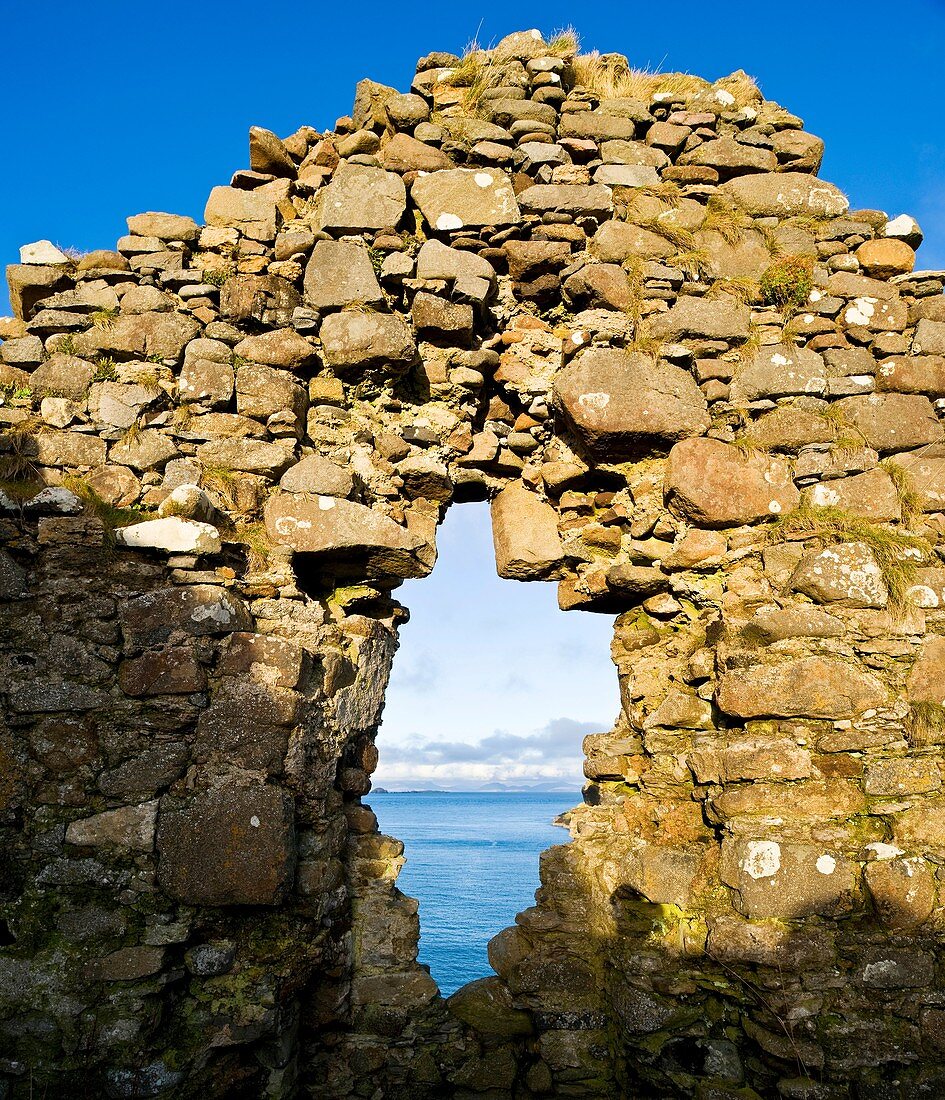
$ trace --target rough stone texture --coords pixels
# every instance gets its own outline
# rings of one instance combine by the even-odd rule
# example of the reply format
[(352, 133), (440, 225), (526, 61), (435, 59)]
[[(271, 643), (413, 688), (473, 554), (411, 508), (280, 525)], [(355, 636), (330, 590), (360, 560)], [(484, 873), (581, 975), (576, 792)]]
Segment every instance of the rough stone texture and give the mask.
[(157, 837), (159, 881), (165, 892), (186, 903), (216, 906), (276, 904), (289, 888), (295, 859), (292, 804), (286, 793), (274, 787), (256, 785), (240, 786), (230, 783), (216, 789), (200, 792), (184, 800), (163, 799)]
[(817, 217), (832, 217), (844, 214), (849, 206), (847, 199), (835, 186), (803, 173), (783, 172), (737, 177), (721, 185), (720, 190), (753, 215), (781, 217), (796, 215), (811, 215)]
[[(615, 97), (631, 63), (613, 54), (572, 64), (568, 43), (525, 30), (466, 60), (439, 52), (422, 59), (408, 92), (364, 80), (334, 132), (252, 130), (248, 166), (210, 196), (203, 227), (178, 214), (135, 214), (117, 245), (74, 259), (38, 240), (7, 271), (14, 317), (0, 319), (0, 699), (0, 1098), (52, 1095), (439, 1100), (656, 1097), (834, 1100), (941, 1095), (945, 1090), (943, 982), (936, 968), (945, 832), (942, 768), (945, 613), (943, 436), (945, 273), (913, 270), (922, 232), (910, 217), (855, 210), (817, 175), (824, 144), (739, 72), (712, 83), (691, 76), (631, 73), (637, 97)], [(559, 606), (611, 615), (620, 704), (613, 729), (585, 739), (585, 800), (566, 816), (572, 838), (542, 854), (537, 902), (490, 942), (491, 974), (444, 1000), (418, 958), (418, 905), (395, 888), (405, 852), (364, 803), (379, 756), (374, 744), (403, 610), (396, 586), (433, 568), (437, 525), (454, 502), (492, 500), (499, 570), (511, 576), (557, 580)], [(811, 288), (793, 285), (783, 258), (811, 256)], [(782, 308), (761, 281), (807, 299)], [(528, 659), (528, 622), (513, 629)]]
[(331, 182), (320, 195), (319, 214), (319, 227), (329, 232), (348, 233), (397, 226), (406, 209), (406, 191), (402, 180), (394, 173), (377, 168), (355, 164), (346, 164), (339, 167)]
[(688, 373), (670, 364), (654, 362), (649, 356), (610, 349), (590, 349), (559, 373), (555, 380), (555, 401), (579, 439), (591, 452), (625, 458), (658, 443), (701, 433), (709, 425), (704, 398)]
[(712, 439), (690, 439), (676, 444), (669, 453), (665, 475), (665, 495), (670, 506), (691, 521), (710, 528), (735, 526), (772, 518), (795, 507), (800, 499), (787, 465), (780, 460), (740, 452), (728, 445)]
[(542, 579), (553, 575), (563, 562), (564, 554), (558, 533), (556, 513), (553, 508), (523, 486), (511, 485), (499, 494), (492, 503), (492, 523), (497, 571), (501, 577), (520, 580)]
[(480, 170), (466, 169), (454, 169), (432, 173), (418, 178), (412, 186), (411, 197), (431, 227), (441, 232), (468, 227), (515, 224), (520, 221), (520, 214), (510, 180), (503, 172), (484, 168)]

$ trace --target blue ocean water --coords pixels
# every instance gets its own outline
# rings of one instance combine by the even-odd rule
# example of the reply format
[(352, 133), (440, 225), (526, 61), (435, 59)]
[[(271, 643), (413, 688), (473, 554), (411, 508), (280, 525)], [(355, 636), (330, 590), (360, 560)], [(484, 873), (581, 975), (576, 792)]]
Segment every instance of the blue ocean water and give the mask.
[(490, 938), (514, 922), (515, 915), (532, 904), (539, 883), (538, 858), (541, 850), (569, 841), (567, 830), (552, 825), (554, 817), (582, 801), (579, 793), (569, 794), (525, 793), (372, 793), (367, 800), (377, 816), (381, 832), (404, 841), (406, 864), (396, 884), (405, 893), (419, 900), (421, 929), (419, 960), (427, 965), (445, 997), (470, 980), (492, 974), (485, 951)]

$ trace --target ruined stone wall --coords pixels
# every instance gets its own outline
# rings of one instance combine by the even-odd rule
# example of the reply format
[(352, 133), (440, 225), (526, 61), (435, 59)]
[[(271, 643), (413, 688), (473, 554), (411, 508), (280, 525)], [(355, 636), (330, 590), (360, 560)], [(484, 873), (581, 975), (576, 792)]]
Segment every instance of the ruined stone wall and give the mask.
[[(15, 317), (0, 321), (0, 582), (4, 713), (0, 742), (0, 1097), (30, 1097), (59, 1086), (80, 1097), (680, 1097), (805, 1100), (937, 1096), (945, 1091), (939, 885), (945, 842), (942, 778), (945, 569), (940, 555), (945, 509), (945, 273), (913, 271), (921, 233), (912, 219), (859, 210), (817, 175), (823, 144), (740, 72), (717, 82), (635, 73), (620, 56), (575, 55), (575, 41), (524, 32), (488, 52), (422, 58), (409, 94), (362, 81), (351, 114), (328, 133), (250, 131), (250, 167), (210, 194), (203, 226), (177, 214), (135, 214), (116, 249), (69, 257), (45, 241), (27, 246), (8, 276)], [(436, 526), (451, 502), (491, 499), (498, 571), (509, 578), (558, 581), (561, 608), (611, 614), (622, 707), (614, 729), (585, 740), (586, 800), (570, 814), (572, 841), (543, 854), (537, 903), (491, 943), (495, 973), (443, 1000), (417, 957), (417, 906), (395, 888), (403, 846), (380, 833), (367, 803), (376, 731), (403, 610), (391, 590), (434, 566)]]

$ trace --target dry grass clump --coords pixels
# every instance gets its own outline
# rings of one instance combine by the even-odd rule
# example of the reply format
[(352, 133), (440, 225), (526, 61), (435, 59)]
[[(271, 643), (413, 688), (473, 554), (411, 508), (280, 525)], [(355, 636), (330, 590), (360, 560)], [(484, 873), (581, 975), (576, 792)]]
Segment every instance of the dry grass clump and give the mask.
[(689, 96), (698, 94), (709, 87), (708, 82), (698, 77), (683, 73), (662, 73), (644, 69), (632, 69), (622, 56), (614, 54), (601, 55), (597, 50), (575, 57), (573, 65), (575, 84), (603, 99), (634, 99), (647, 103), (660, 94)]
[(901, 510), (903, 522), (908, 526), (912, 526), (923, 515), (922, 500), (922, 494), (917, 490), (913, 477), (904, 467), (893, 461), (887, 459), (880, 463), (881, 467), (890, 478), (896, 491)]
[(929, 543), (924, 539), (887, 526), (876, 524), (841, 508), (802, 505), (796, 509), (777, 518), (768, 530), (769, 537), (776, 542), (780, 539), (817, 538), (825, 545), (853, 542), (862, 542), (867, 546), (876, 562), (888, 591), (891, 607), (900, 610), (906, 605), (906, 593), (915, 580), (917, 563), (932, 553)]
[(459, 63), (443, 82), (463, 90), (460, 106), (466, 114), (477, 115), (481, 113), (489, 91), (507, 82), (507, 68), (510, 64), (521, 60), (524, 51), (528, 58), (553, 56), (561, 58), (573, 58), (580, 47), (579, 37), (573, 27), (568, 27), (552, 32), (547, 42), (543, 37), (534, 39), (533, 45), (521, 44), (514, 49), (482, 48), (475, 39), (468, 44)]
[(925, 700), (912, 702), (906, 726), (906, 740), (914, 747), (922, 747), (931, 743), (940, 743), (945, 732), (945, 706), (937, 702)]
[(759, 287), (757, 281), (748, 276), (734, 276), (715, 279), (705, 297), (715, 299), (723, 296), (732, 297), (748, 306), (758, 300), (759, 294)]
[(39, 417), (31, 415), (16, 423), (6, 425), (0, 433), (0, 479), (11, 483), (31, 481), (38, 477), (38, 462), (36, 436), (42, 423)]
[(731, 74), (716, 81), (712, 86), (715, 92), (728, 93), (735, 101), (729, 106), (734, 109), (739, 109), (763, 103), (763, 96), (755, 79), (742, 70), (737, 70)]
[(737, 244), (745, 231), (752, 227), (752, 218), (727, 196), (717, 193), (709, 197), (706, 207), (706, 215), (702, 229), (718, 232), (728, 244), (733, 246)]

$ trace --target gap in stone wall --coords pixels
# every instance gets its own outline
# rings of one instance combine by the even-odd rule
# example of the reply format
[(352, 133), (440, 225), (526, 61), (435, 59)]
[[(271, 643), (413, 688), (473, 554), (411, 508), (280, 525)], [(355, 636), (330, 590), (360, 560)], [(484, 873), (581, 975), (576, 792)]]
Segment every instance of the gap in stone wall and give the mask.
[(539, 882), (539, 855), (545, 848), (568, 842), (567, 832), (553, 825), (555, 818), (581, 800), (583, 736), (609, 728), (619, 707), (616, 675), (609, 654), (612, 625), (611, 616), (560, 612), (554, 584), (528, 584), (500, 579), (496, 573), (488, 505), (466, 504), (453, 507), (438, 534), (439, 560), (430, 578), (407, 582), (394, 595), (411, 610), (411, 621), (402, 628), (378, 740), (380, 760), (373, 784), (384, 792), (367, 796), (382, 831), (404, 841), (407, 861), (397, 886), (420, 902), (420, 961), (429, 965), (445, 996), (468, 981), (491, 973), (485, 949), (490, 938), (514, 921), (515, 914), (530, 905)]

